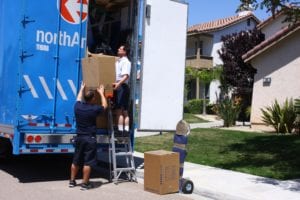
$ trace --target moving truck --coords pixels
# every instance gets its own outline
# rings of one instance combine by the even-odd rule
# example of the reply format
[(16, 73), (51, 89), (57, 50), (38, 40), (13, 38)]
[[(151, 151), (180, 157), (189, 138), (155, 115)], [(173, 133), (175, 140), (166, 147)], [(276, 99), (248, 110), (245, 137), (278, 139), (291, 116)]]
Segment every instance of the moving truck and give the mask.
[[(144, 131), (160, 131), (175, 130), (177, 122), (182, 119), (183, 111), (185, 58), (187, 17), (188, 3), (178, 0), (42, 0), (38, 1), (28, 0), (1, 0), (0, 5), (0, 127), (0, 156), (26, 154), (73, 153), (75, 148), (70, 141), (76, 133), (76, 127), (73, 108), (82, 79), (82, 59), (86, 57), (87, 52), (116, 56), (118, 45), (124, 43), (129, 44), (131, 49), (129, 57), (132, 63), (130, 86), (131, 90), (131, 133), (135, 130)], [(108, 135), (107, 130), (99, 128), (97, 135), (99, 143)]]

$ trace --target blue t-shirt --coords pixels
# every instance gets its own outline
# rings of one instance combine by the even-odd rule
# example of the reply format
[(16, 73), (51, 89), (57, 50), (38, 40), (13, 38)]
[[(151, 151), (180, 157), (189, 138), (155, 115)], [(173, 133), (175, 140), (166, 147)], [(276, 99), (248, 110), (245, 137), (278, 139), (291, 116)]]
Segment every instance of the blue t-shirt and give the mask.
[(104, 108), (102, 106), (90, 104), (78, 101), (75, 103), (74, 110), (76, 121), (77, 134), (95, 134), (96, 132), (96, 117), (103, 112)]

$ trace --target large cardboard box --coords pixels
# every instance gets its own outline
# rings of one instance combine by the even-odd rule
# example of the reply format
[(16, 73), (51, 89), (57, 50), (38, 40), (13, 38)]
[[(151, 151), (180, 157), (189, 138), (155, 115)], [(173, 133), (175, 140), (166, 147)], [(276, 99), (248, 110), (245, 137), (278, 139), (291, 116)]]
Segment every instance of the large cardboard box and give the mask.
[[(105, 88), (105, 95), (107, 98), (113, 96), (113, 90), (112, 83), (115, 82), (115, 67), (116, 57), (97, 54), (89, 54), (90, 56), (83, 59), (82, 60), (82, 69), (83, 81), (86, 85), (86, 89), (95, 89), (100, 85), (98, 84), (103, 84)], [(108, 127), (108, 113), (106, 112), (98, 116), (96, 120), (96, 124), (97, 128), (103, 129), (107, 129)], [(100, 96), (96, 91), (96, 100), (95, 104), (101, 105), (101, 100)]]
[(162, 150), (155, 151), (144, 152), (144, 190), (152, 192), (159, 194), (164, 194), (178, 192), (179, 190), (179, 154), (175, 152), (168, 151)]
[(103, 84), (105, 88), (105, 96), (108, 97), (112, 97), (113, 93), (113, 89), (112, 85), (115, 81), (115, 67), (116, 57), (103, 55), (92, 54), (92, 56), (88, 57), (82, 59), (82, 69), (83, 81), (88, 89), (95, 89), (100, 85), (98, 84)]

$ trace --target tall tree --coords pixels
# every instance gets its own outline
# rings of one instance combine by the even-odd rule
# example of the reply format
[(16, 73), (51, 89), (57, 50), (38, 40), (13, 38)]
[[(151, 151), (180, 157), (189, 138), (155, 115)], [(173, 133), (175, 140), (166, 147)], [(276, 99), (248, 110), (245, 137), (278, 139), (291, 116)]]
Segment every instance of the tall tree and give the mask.
[(281, 10), (286, 13), (287, 16), (285, 20), (294, 23), (296, 23), (300, 21), (300, 8), (299, 10), (300, 2), (297, 0), (240, 0), (241, 3), (238, 8), (237, 11), (253, 9), (257, 9), (259, 8), (261, 9), (266, 8), (267, 12), (271, 12), (273, 16), (275, 15), (277, 11)]
[(223, 44), (222, 48), (218, 52), (224, 64), (223, 67), (223, 71), (221, 75), (221, 79), (223, 84), (227, 85), (230, 89), (234, 89), (237, 93), (251, 90), (253, 85), (253, 81), (254, 75), (256, 71), (250, 64), (243, 62), (242, 55), (264, 40), (264, 35), (258, 29), (254, 29), (249, 31), (242, 31), (238, 33), (234, 33), (229, 35), (222, 36), (221, 40)]
[[(220, 78), (221, 82), (221, 89), (227, 89), (221, 92), (226, 94), (231, 90), (234, 94), (242, 99), (241, 104), (241, 115), (244, 115), (245, 113), (246, 108), (250, 105), (251, 101), (252, 92), (254, 77), (256, 71), (249, 63), (245, 63), (243, 59), (242, 60), (242, 55), (260, 43), (264, 40), (264, 34), (260, 31), (256, 29), (246, 31), (241, 31), (241, 32), (223, 36), (221, 40), (223, 44), (222, 48), (218, 52), (223, 62), (223, 70)], [(246, 118), (245, 116), (241, 116), (240, 118)]]

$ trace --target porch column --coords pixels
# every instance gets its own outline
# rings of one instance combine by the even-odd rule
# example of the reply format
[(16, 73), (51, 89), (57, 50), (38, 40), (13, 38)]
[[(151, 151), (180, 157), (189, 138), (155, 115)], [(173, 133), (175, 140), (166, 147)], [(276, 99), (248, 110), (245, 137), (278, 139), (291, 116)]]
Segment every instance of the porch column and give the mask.
[(198, 76), (196, 79), (196, 99), (199, 99), (200, 97), (200, 81)]

